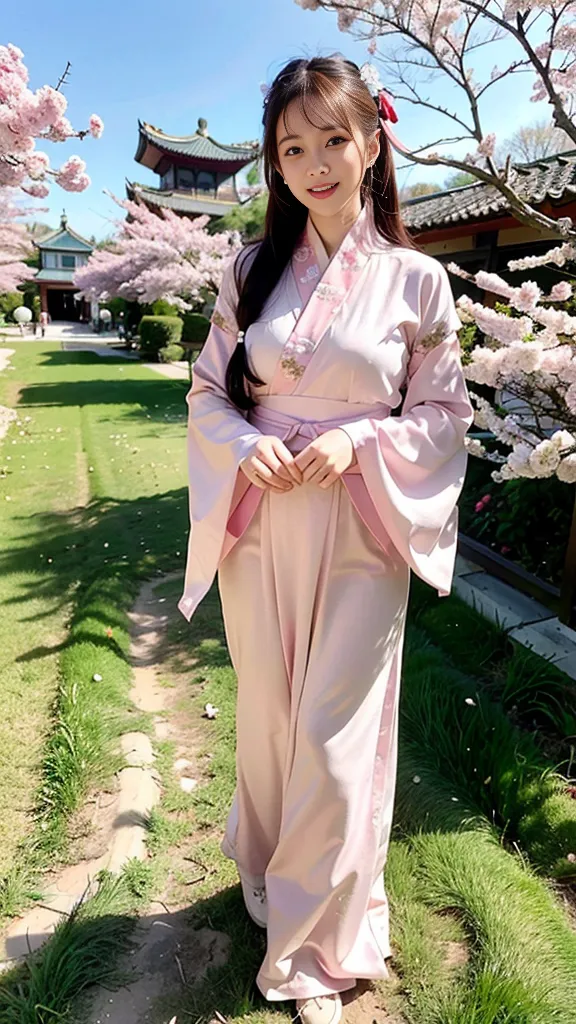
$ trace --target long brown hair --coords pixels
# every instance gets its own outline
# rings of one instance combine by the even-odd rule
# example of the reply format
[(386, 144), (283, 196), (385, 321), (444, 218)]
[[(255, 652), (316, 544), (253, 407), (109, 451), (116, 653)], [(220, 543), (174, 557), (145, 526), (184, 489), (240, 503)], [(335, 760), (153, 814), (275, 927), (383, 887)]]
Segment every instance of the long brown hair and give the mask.
[[(245, 333), (258, 318), (287, 265), (307, 222), (308, 210), (291, 192), (277, 169), (279, 163), (276, 135), (277, 122), (293, 99), (298, 100), (304, 117), (315, 127), (324, 128), (323, 123), (315, 124), (311, 117), (315, 107), (328, 108), (352, 136), (353, 123), (367, 138), (380, 127), (378, 104), (362, 79), (358, 65), (335, 53), (331, 56), (291, 60), (277, 75), (266, 97), (263, 118), (263, 166), (269, 194), (262, 240), (245, 247), (235, 265), (235, 277), (239, 298), (236, 317), (239, 329)], [(386, 133), (381, 131), (380, 152), (374, 164), (367, 169), (361, 187), (361, 202), (371, 202), (376, 230), (386, 240), (400, 246), (418, 249), (401, 220), (391, 147)], [(254, 385), (262, 384), (249, 365), (245, 345), (238, 342), (227, 367), (226, 388), (231, 401), (240, 409), (248, 410), (255, 404), (246, 385), (247, 381)], [(246, 274), (242, 273), (243, 264), (252, 252), (254, 256)]]

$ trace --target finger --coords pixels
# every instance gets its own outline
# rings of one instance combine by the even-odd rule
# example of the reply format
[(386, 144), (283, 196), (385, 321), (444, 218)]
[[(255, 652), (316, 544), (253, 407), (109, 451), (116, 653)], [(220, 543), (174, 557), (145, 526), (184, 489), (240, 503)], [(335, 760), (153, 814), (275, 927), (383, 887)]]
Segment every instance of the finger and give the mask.
[(328, 475), (323, 478), (319, 483), (320, 488), (327, 488), (331, 486), (340, 478), (340, 474), (336, 473), (335, 471), (331, 471)]
[(271, 469), (258, 457), (254, 457), (252, 461), (252, 466), (254, 471), (265, 483), (267, 487), (271, 487), (275, 489), (284, 491), (290, 489), (292, 485), (283, 481), (275, 475)]
[(302, 477), (301, 471), (295, 463), (294, 455), (289, 450), (281, 439), (277, 438), (273, 444), (275, 453), (280, 461), (282, 468), (277, 470), (279, 476), (285, 479), (291, 479), (300, 484)]
[[(284, 466), (284, 461), (293, 460), (293, 456), (285, 447), (279, 439), (274, 439), (270, 451), (265, 453), (261, 453), (258, 457), (262, 463), (271, 469), (276, 478), (284, 481), (290, 483), (292, 482), (292, 478), (288, 468)], [(275, 449), (275, 442), (277, 441), (280, 448), (277, 452)]]
[(268, 490), (268, 485), (258, 477), (258, 475), (251, 471), (247, 475), (249, 482), (258, 488), (264, 490)]
[(302, 473), (303, 477), (308, 466), (318, 458), (317, 452), (309, 445), (296, 455), (293, 462)]
[(292, 490), (292, 483), (288, 481), (283, 480), (259, 459), (254, 460), (257, 464), (254, 468), (256, 472), (264, 481), (267, 487), (271, 487), (275, 490)]
[[(307, 482), (316, 485), (318, 485), (323, 478), (330, 472), (331, 468), (326, 466), (325, 464), (317, 465), (318, 464), (310, 466), (305, 472), (304, 478)], [(305, 476), (307, 472), (309, 475)]]
[(309, 463), (303, 471), (303, 480), (308, 483), (318, 484), (321, 479), (329, 472), (331, 471), (332, 467), (327, 461), (325, 457), (317, 452), (315, 459)]

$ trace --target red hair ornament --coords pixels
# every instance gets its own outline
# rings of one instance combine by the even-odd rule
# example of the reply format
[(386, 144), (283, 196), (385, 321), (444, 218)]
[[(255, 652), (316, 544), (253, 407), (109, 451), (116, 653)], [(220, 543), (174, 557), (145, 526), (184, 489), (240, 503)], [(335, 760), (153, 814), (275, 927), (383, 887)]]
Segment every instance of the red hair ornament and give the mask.
[(380, 124), (387, 136), (392, 146), (398, 151), (402, 153), (406, 153), (410, 152), (409, 148), (402, 143), (394, 133), (390, 125), (398, 121), (398, 116), (391, 101), (383, 90), (378, 93), (378, 107)]

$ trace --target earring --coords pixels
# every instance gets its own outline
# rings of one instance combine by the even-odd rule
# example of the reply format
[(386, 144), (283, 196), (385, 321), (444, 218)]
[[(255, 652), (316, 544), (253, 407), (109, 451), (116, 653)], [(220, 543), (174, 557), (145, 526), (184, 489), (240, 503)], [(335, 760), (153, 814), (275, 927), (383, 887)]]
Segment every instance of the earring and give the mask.
[(287, 181), (284, 177), (283, 181), (284, 179), (284, 184), (287, 184)]

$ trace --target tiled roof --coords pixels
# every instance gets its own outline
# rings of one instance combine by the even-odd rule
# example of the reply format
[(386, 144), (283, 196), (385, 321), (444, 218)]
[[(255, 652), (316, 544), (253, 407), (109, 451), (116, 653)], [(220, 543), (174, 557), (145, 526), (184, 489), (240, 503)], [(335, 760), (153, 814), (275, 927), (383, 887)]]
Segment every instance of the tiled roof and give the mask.
[(67, 216), (64, 213), (61, 218), (60, 227), (39, 239), (35, 241), (35, 245), (40, 249), (56, 250), (60, 251), (64, 250), (85, 251), (92, 252), (93, 246), (90, 242), (81, 236), (68, 226)]
[(184, 191), (168, 190), (161, 190), (136, 183), (127, 182), (126, 187), (129, 198), (139, 197), (145, 202), (158, 207), (166, 207), (178, 213), (185, 213), (206, 214), (214, 216), (222, 216), (237, 206), (237, 202), (215, 199), (208, 197), (202, 198)]
[[(413, 231), (419, 231), (459, 224), (505, 214), (511, 210), (508, 201), (497, 189), (482, 182), (475, 182), (461, 187), (406, 200), (402, 205), (402, 218), (406, 226)], [(546, 199), (555, 200), (566, 199), (576, 196), (576, 148), (528, 163), (514, 165), (509, 182), (515, 186), (522, 197), (534, 205), (542, 204)]]
[(43, 281), (59, 283), (68, 283), (72, 284), (75, 272), (75, 269), (47, 268), (42, 268), (35, 276), (35, 281)]
[[(232, 161), (249, 162), (257, 157), (259, 146), (258, 142), (251, 143), (223, 145), (209, 136), (196, 132), (192, 135), (182, 137), (167, 135), (161, 130), (145, 122), (139, 122), (139, 128), (141, 136), (162, 150), (193, 158), (212, 161), (220, 161), (228, 163)], [(137, 152), (136, 159), (140, 158)]]

